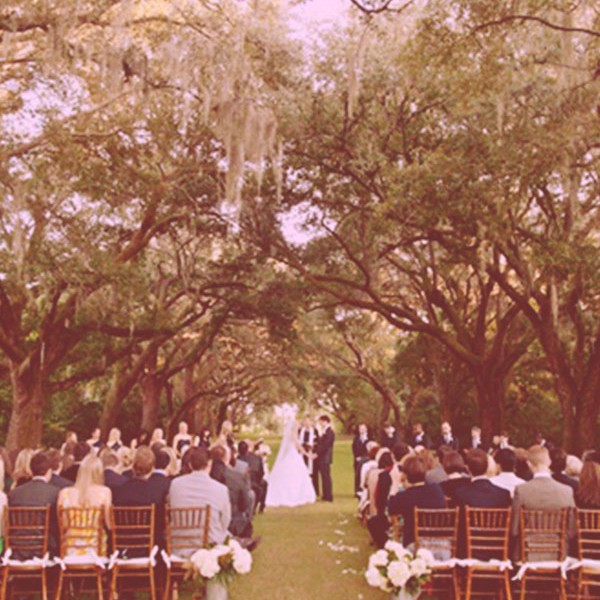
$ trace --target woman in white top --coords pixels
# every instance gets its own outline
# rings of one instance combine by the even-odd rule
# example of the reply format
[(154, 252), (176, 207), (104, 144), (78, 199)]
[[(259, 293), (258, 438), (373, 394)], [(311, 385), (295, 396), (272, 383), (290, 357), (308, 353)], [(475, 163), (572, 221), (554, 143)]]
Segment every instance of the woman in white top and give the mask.
[(164, 432), (162, 428), (155, 428), (152, 435), (150, 442), (150, 446), (151, 448), (154, 444), (158, 444), (162, 446), (166, 446), (166, 443), (164, 437)]

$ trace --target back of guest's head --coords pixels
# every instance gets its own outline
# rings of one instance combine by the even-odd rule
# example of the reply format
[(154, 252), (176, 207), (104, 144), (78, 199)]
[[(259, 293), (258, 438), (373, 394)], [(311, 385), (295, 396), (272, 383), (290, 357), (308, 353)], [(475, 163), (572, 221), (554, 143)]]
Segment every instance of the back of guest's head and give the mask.
[(421, 456), (408, 456), (403, 463), (403, 471), (407, 479), (410, 484), (415, 484), (424, 482), (426, 473), (428, 469), (425, 462)]
[(379, 459), (378, 464), (378, 468), (383, 469), (387, 469), (391, 468), (394, 464), (394, 460), (392, 455), (390, 451), (382, 453)]
[(96, 495), (95, 491), (93, 488), (94, 485), (104, 485), (103, 465), (102, 460), (93, 454), (88, 454), (82, 461), (77, 473), (75, 487), (78, 491), (78, 495), (79, 503), (82, 508), (86, 508), (93, 505)]
[(487, 453), (479, 449), (473, 449), (468, 452), (466, 456), (466, 462), (470, 472), (473, 477), (479, 477), (485, 475), (488, 470), (488, 457)]
[[(128, 469), (131, 468), (133, 462), (134, 456), (134, 452), (130, 447), (123, 446), (117, 450), (117, 455), (124, 471)], [(147, 445), (142, 447), (148, 449)]]
[(600, 508), (600, 465), (598, 462), (589, 460), (589, 461), (584, 462), (579, 479), (579, 486), (577, 494), (579, 500), (583, 501), (587, 505), (594, 506)]
[(544, 468), (549, 468), (551, 463), (550, 455), (547, 448), (540, 445), (535, 445), (530, 447), (527, 451), (527, 459), (530, 466), (532, 470), (536, 470)]
[(25, 448), (20, 451), (17, 456), (15, 461), (15, 465), (13, 471), (13, 475), (15, 480), (22, 477), (31, 477), (32, 473), (31, 466), (31, 462), (33, 457), (35, 453), (33, 449), (29, 448)]
[(210, 456), (211, 460), (215, 461), (226, 462), (227, 455), (226, 448), (221, 445), (217, 445), (210, 449)]
[(444, 462), (443, 461), (445, 454), (452, 450), (451, 449), (450, 447), (445, 445), (440, 445), (436, 452), (436, 453), (438, 460), (440, 464)]
[(371, 460), (375, 460), (378, 453), (380, 449), (380, 445), (376, 442), (372, 442), (370, 447), (368, 447), (367, 452), (368, 458)]
[(494, 457), (496, 462), (499, 466), (502, 472), (514, 472), (516, 464), (516, 455), (514, 451), (508, 448), (504, 448), (497, 451)]
[(560, 474), (565, 470), (566, 466), (567, 454), (562, 448), (558, 447), (554, 447), (549, 450), (549, 452), (551, 463), (550, 468), (553, 474)]
[(100, 455), (100, 458), (105, 469), (109, 468), (114, 469), (119, 466), (119, 459), (117, 453), (109, 449), (103, 450)]
[(31, 458), (30, 463), (30, 467), (31, 475), (35, 477), (38, 476), (43, 476), (47, 473), (50, 468), (50, 462), (46, 453), (41, 451), (34, 454)]
[(75, 440), (70, 440), (65, 443), (62, 449), (63, 455), (63, 457), (69, 456), (73, 456), (78, 443), (79, 442), (73, 441)]
[(62, 456), (61, 452), (57, 449), (51, 448), (46, 453), (48, 457), (52, 471), (60, 471), (62, 464)]
[(169, 458), (169, 462), (166, 468), (165, 468), (168, 476), (175, 476), (179, 473), (179, 469), (176, 451), (172, 447), (165, 446), (161, 452), (167, 454)]
[(248, 444), (246, 441), (240, 441), (238, 445), (238, 453), (240, 457), (245, 457), (248, 453), (249, 449)]
[(154, 442), (150, 444), (150, 447), (151, 451), (155, 453), (155, 455), (164, 450), (165, 446), (164, 442), (158, 441), (154, 441)]
[(73, 454), (75, 462), (80, 462), (88, 455), (91, 450), (90, 446), (85, 442), (79, 442), (74, 446)]
[(581, 459), (574, 455), (568, 455), (566, 461), (565, 474), (571, 477), (576, 478), (580, 476), (582, 470), (583, 464)]
[(446, 452), (442, 460), (442, 465), (444, 470), (448, 475), (456, 473), (464, 473), (466, 469), (465, 463), (462, 456), (458, 451), (451, 450)]
[(132, 469), (135, 476), (140, 477), (146, 477), (153, 471), (155, 464), (155, 455), (150, 449), (145, 446), (142, 446), (136, 450), (133, 460)]
[(218, 446), (209, 451), (204, 447), (192, 447), (186, 452), (185, 457), (191, 471), (203, 471), (207, 469), (210, 463), (211, 458), (214, 456), (214, 451), (222, 447)]
[(170, 458), (169, 454), (163, 451), (161, 451), (155, 454), (155, 469), (166, 470), (170, 463)]
[(423, 448), (419, 453), (420, 458), (422, 459), (428, 471), (434, 468), (436, 464), (435, 461), (434, 455), (430, 449)]
[(400, 443), (395, 445), (392, 449), (392, 453), (397, 463), (401, 462), (404, 457), (408, 455), (411, 451), (409, 446), (405, 443)]

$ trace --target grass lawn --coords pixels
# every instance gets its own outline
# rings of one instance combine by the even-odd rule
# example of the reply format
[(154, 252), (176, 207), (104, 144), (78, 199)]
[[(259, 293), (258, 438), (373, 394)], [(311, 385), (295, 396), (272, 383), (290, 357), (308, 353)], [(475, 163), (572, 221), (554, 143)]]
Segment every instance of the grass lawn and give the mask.
[[(332, 471), (335, 499), (333, 503), (318, 502), (313, 505), (290, 509), (283, 508), (267, 509), (264, 514), (255, 516), (255, 534), (262, 536), (262, 542), (253, 555), (254, 562), (252, 571), (249, 575), (238, 577), (232, 586), (230, 596), (231, 600), (243, 600), (251, 598), (269, 600), (350, 600), (354, 599), (371, 600), (386, 598), (385, 594), (368, 586), (363, 575), (369, 555), (373, 550), (369, 545), (368, 533), (355, 518), (356, 501), (353, 495), (353, 480), (351, 442), (348, 438), (336, 441)], [(276, 445), (269, 440), (275, 456)]]

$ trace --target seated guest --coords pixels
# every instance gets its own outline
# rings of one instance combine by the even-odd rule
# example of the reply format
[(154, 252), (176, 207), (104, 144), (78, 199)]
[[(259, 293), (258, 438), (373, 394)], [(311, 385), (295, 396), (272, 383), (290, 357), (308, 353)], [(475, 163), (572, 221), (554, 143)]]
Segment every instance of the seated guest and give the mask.
[(515, 473), (517, 476), (525, 481), (529, 481), (534, 477), (529, 467), (527, 456), (527, 450), (520, 448), (514, 448), (515, 456), (516, 458)]
[[(112, 500), (112, 494), (110, 489), (104, 485), (103, 467), (101, 459), (91, 453), (83, 459), (77, 473), (77, 478), (75, 484), (60, 490), (57, 503), (59, 507), (70, 508), (103, 508), (106, 527), (110, 527), (110, 512)], [(102, 545), (106, 546), (105, 538)]]
[(375, 513), (367, 522), (367, 526), (372, 537), (373, 541), (378, 548), (383, 548), (388, 539), (387, 532), (390, 524), (389, 523), (386, 512), (389, 495), (392, 482), (390, 473), (395, 463), (391, 452), (385, 452), (380, 457), (378, 465), (379, 472), (374, 490), (374, 496), (373, 500), (375, 507)]
[(228, 489), (231, 505), (231, 521), (229, 529), (232, 534), (240, 537), (247, 538), (252, 535), (252, 525), (251, 521), (253, 505), (252, 498), (250, 494), (245, 480), (241, 475), (228, 466), (229, 456), (229, 448), (225, 446), (220, 445), (214, 447), (211, 452), (212, 467), (210, 473), (211, 477), (217, 481), (224, 484)]
[(368, 472), (372, 469), (377, 467), (378, 462), (377, 460), (377, 456), (381, 448), (377, 442), (372, 441), (368, 443), (367, 452), (367, 459), (361, 465), (359, 486), (361, 490), (366, 490), (366, 481)]
[(493, 484), (486, 475), (488, 467), (488, 456), (486, 452), (479, 450), (472, 450), (467, 453), (466, 461), (471, 477), (471, 481), (454, 491), (454, 498), (458, 506), (466, 506), (482, 508), (505, 508), (511, 506), (511, 497), (508, 491)]
[(400, 436), (393, 424), (387, 422), (384, 426), (380, 445), (391, 450), (393, 447), (401, 442)]
[(575, 499), (577, 507), (583, 509), (596, 510), (600, 510), (600, 464), (594, 460), (587, 460), (583, 465), (581, 472), (578, 489), (575, 494)]
[(105, 449), (100, 456), (104, 469), (104, 483), (111, 491), (113, 495), (116, 489), (128, 481), (128, 478), (119, 473), (119, 459), (117, 455), (113, 450)]
[(250, 452), (250, 447), (247, 441), (241, 441), (238, 446), (239, 455), (237, 460), (247, 463), (249, 467), (251, 485), (256, 497), (256, 502), (259, 512), (264, 511), (267, 486), (262, 459), (258, 456)]
[(500, 470), (499, 474), (491, 478), (491, 482), (498, 487), (508, 490), (511, 496), (511, 498), (514, 497), (514, 491), (517, 486), (526, 482), (522, 479), (516, 476), (514, 472), (516, 464), (516, 456), (514, 451), (508, 448), (504, 448), (497, 451), (495, 455), (496, 462), (499, 466)]
[(59, 490), (73, 485), (73, 482), (65, 478), (60, 475), (62, 468), (62, 455), (60, 451), (56, 449), (51, 449), (46, 453), (50, 462), (52, 471), (52, 476), (50, 480), (50, 484), (58, 488)]
[[(116, 452), (121, 466), (121, 474), (128, 478), (133, 477), (133, 471), (132, 466), (135, 454), (135, 451), (125, 446), (121, 446)], [(149, 446), (143, 446), (147, 448)]]
[(169, 456), (169, 462), (165, 470), (166, 476), (171, 479), (175, 477), (179, 474), (179, 466), (176, 452), (171, 448), (171, 447), (167, 446), (160, 450)]
[(15, 464), (13, 471), (13, 478), (12, 489), (13, 489), (31, 480), (32, 478), (32, 473), (30, 465), (32, 458), (36, 452), (29, 448), (25, 448), (20, 451), (16, 457)]
[(568, 455), (566, 461), (565, 475), (566, 475), (577, 481), (578, 481), (583, 467), (583, 463), (581, 459), (574, 455)]
[[(32, 476), (31, 480), (16, 487), (9, 493), (8, 498), (9, 506), (18, 507), (39, 507), (50, 506), (50, 515), (48, 549), (51, 554), (56, 554), (58, 550), (58, 532), (56, 506), (59, 489), (49, 483), (52, 473), (50, 462), (45, 452), (37, 452), (31, 459), (30, 465)], [(23, 561), (33, 556), (19, 553), (12, 557)]]
[(402, 463), (406, 489), (389, 498), (388, 511), (391, 516), (398, 515), (403, 516), (404, 523), (403, 530), (403, 546), (407, 547), (414, 543), (415, 537), (414, 508), (434, 509), (445, 508), (446, 504), (444, 494), (439, 484), (425, 484), (426, 465), (420, 456), (410, 456)]
[(84, 442), (79, 442), (75, 447), (73, 453), (74, 459), (74, 463), (69, 467), (64, 470), (61, 474), (64, 478), (72, 482), (76, 481), (78, 471), (82, 461), (89, 454), (91, 450), (90, 446)]
[[(519, 536), (519, 517), (521, 508), (527, 509), (550, 510), (575, 507), (573, 489), (552, 479), (550, 470), (551, 460), (547, 447), (536, 445), (530, 448), (527, 452), (529, 468), (533, 474), (532, 480), (516, 487), (514, 494), (511, 531), (513, 536)], [(569, 522), (569, 538), (574, 537), (574, 522)]]
[(150, 482), (152, 485), (163, 489), (164, 498), (166, 498), (171, 481), (167, 473), (167, 469), (170, 463), (170, 457), (168, 453), (164, 451), (155, 452), (155, 468), (150, 478)]
[(444, 454), (442, 465), (448, 479), (440, 483), (445, 496), (449, 501), (449, 506), (456, 506), (455, 493), (458, 489), (469, 483), (470, 479), (467, 473), (466, 465), (462, 456), (458, 451), (450, 450)]
[[(185, 453), (191, 473), (175, 478), (171, 484), (169, 494), (169, 503), (172, 508), (183, 508), (211, 506), (208, 537), (210, 544), (221, 544), (227, 539), (231, 518), (231, 506), (227, 486), (211, 478), (209, 474), (212, 466), (208, 450), (203, 447), (192, 447)], [(193, 532), (190, 532), (190, 551), (183, 549), (177, 551), (184, 559), (194, 553), (202, 544), (201, 531), (195, 541), (193, 537)]]
[(394, 465), (390, 473), (392, 482), (390, 491), (390, 495), (394, 495), (403, 489), (402, 465), (404, 461), (412, 452), (412, 451), (408, 445), (404, 443), (399, 443), (392, 449), (392, 453), (394, 461)]
[(452, 431), (452, 426), (446, 421), (441, 424), (440, 431), (440, 435), (437, 441), (436, 447), (438, 448), (442, 446), (445, 446), (453, 450), (458, 450), (460, 446), (459, 443), (458, 438), (455, 437)]
[(560, 483), (570, 486), (576, 494), (578, 486), (577, 480), (572, 478), (565, 474), (567, 457), (566, 452), (561, 448), (556, 446), (549, 448), (551, 462), (550, 469), (552, 473), (552, 478)]
[(434, 458), (434, 466), (427, 471), (425, 480), (427, 484), (436, 483), (440, 483), (447, 480), (448, 476), (442, 465), (446, 453), (453, 450), (448, 446), (442, 445), (437, 448), (436, 455)]

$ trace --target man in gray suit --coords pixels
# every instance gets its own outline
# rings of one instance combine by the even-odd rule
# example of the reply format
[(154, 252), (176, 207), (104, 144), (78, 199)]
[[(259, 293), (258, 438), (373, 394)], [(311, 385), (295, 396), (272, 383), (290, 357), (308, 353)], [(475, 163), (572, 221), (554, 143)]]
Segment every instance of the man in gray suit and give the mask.
[[(210, 506), (209, 543), (216, 544), (223, 543), (227, 537), (231, 518), (231, 507), (227, 487), (211, 478), (210, 473), (212, 463), (207, 449), (203, 447), (196, 447), (188, 449), (187, 456), (192, 473), (174, 479), (171, 483), (169, 491), (169, 503), (172, 508), (185, 508)], [(177, 551), (183, 558), (188, 557), (201, 546), (200, 531), (196, 540), (192, 536), (189, 551)]]
[[(520, 515), (520, 509), (541, 510), (553, 510), (575, 507), (573, 489), (569, 486), (559, 483), (553, 479), (550, 469), (551, 459), (547, 448), (539, 445), (534, 445), (527, 451), (527, 461), (533, 476), (532, 480), (517, 486), (514, 492), (512, 519), (512, 534), (515, 538), (519, 535)], [(575, 532), (574, 520), (571, 515), (568, 526), (568, 538), (573, 539)], [(543, 556), (538, 560), (544, 560)]]
[[(8, 497), (9, 506), (16, 507), (41, 507), (50, 506), (50, 515), (48, 549), (51, 554), (56, 554), (58, 550), (58, 524), (56, 512), (56, 506), (59, 488), (49, 484), (52, 474), (51, 464), (46, 452), (38, 452), (32, 457), (30, 466), (33, 477), (30, 481), (19, 486), (10, 491)], [(13, 548), (15, 554), (14, 558), (21, 560), (32, 558)]]

